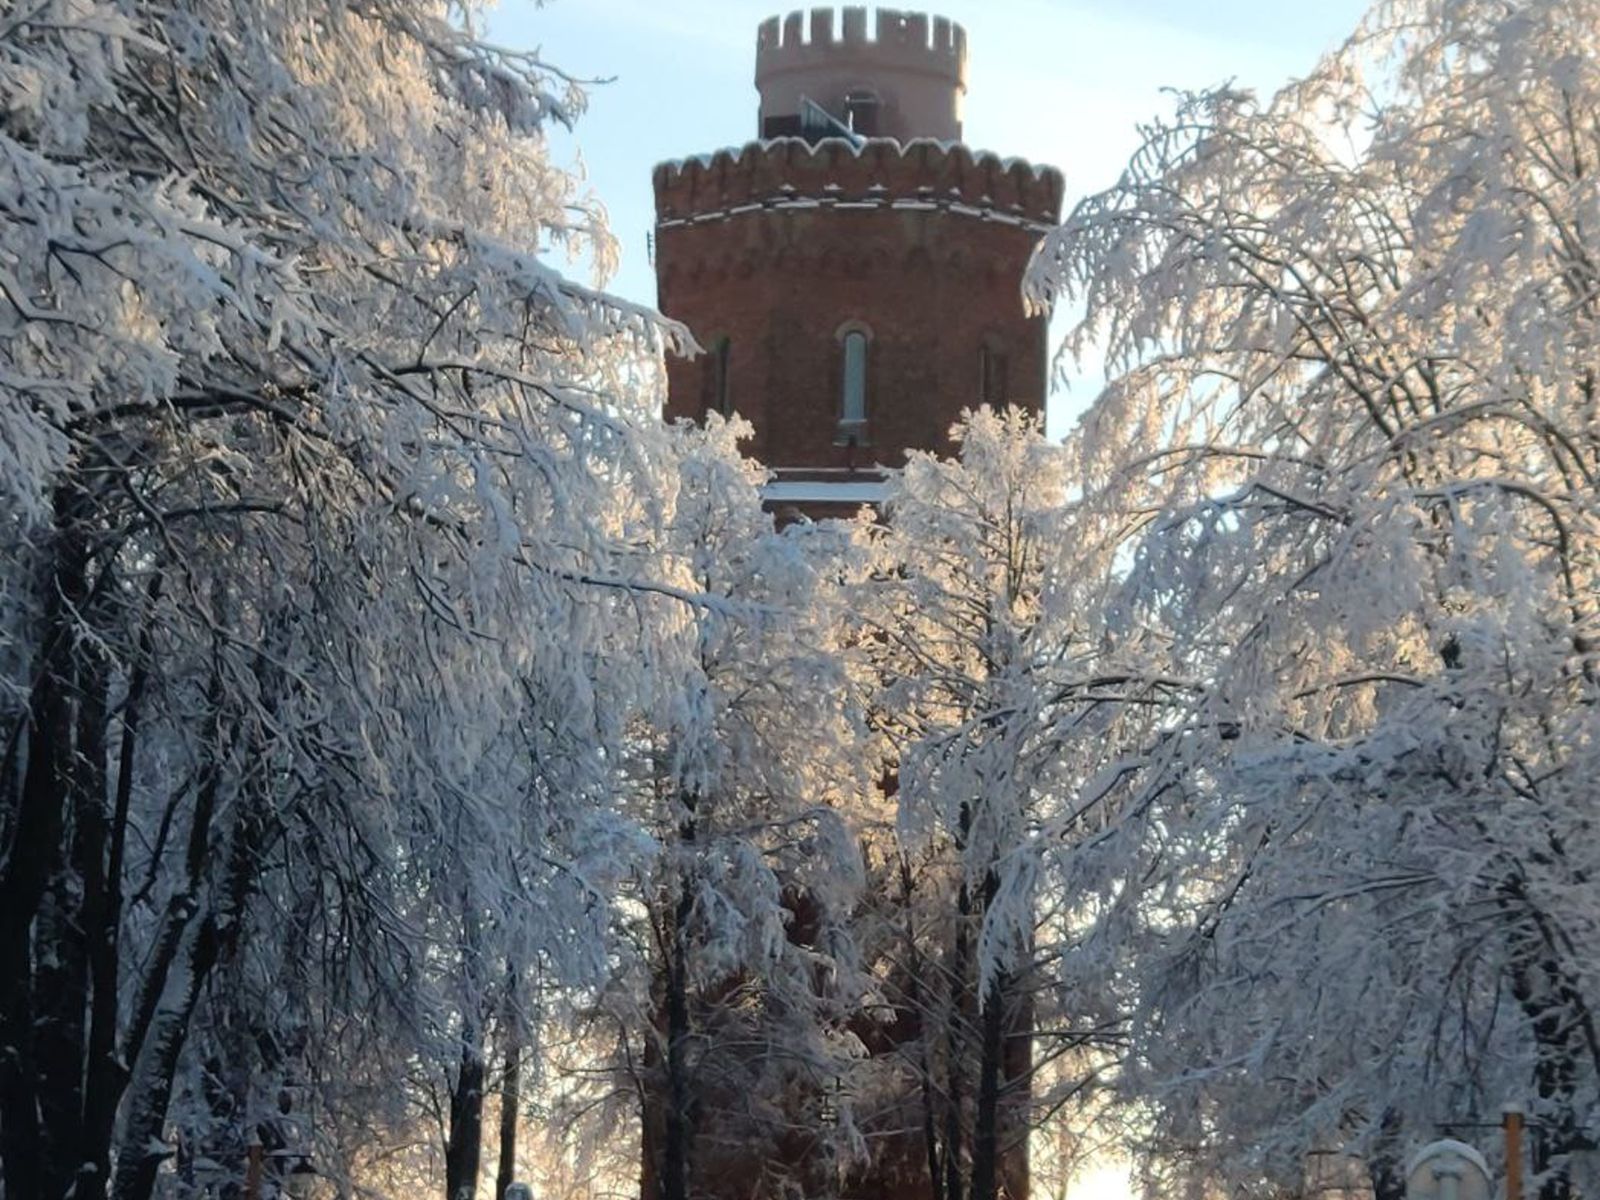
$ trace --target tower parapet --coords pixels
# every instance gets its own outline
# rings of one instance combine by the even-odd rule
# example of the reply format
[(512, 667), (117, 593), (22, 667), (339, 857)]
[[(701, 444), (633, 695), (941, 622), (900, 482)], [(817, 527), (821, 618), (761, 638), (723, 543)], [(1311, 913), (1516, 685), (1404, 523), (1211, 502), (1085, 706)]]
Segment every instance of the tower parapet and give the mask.
[(758, 27), (755, 83), (761, 95), (759, 133), (764, 137), (799, 133), (808, 100), (857, 134), (909, 140), (918, 136), (957, 142), (961, 136), (962, 104), (966, 88), (967, 35), (959, 23), (924, 13), (879, 8), (870, 18), (867, 7), (853, 6), (838, 10), (839, 28), (835, 27), (835, 9), (816, 8), (807, 13), (793, 12), (783, 19), (773, 16)]
[(938, 209), (1045, 229), (1059, 221), (1063, 190), (1062, 175), (1055, 169), (957, 146), (922, 140), (903, 146), (887, 140), (868, 141), (857, 148), (841, 138), (812, 145), (798, 138), (753, 143), (709, 156), (661, 164), (653, 172), (658, 224), (665, 228), (680, 222), (735, 215), (759, 209), (811, 207)]

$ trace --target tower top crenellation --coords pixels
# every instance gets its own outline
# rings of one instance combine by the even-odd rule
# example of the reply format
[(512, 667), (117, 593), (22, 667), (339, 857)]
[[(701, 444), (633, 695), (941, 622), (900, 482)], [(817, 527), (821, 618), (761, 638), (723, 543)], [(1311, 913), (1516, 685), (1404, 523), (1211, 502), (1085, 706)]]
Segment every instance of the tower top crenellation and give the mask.
[(812, 66), (819, 60), (843, 53), (867, 55), (887, 68), (921, 68), (965, 79), (966, 33), (962, 26), (946, 18), (919, 12), (879, 9), (871, 14), (876, 20), (869, 22), (869, 10), (864, 6), (850, 6), (839, 9), (840, 29), (835, 28), (835, 9), (823, 8), (792, 12), (782, 19), (774, 15), (759, 26), (757, 38), (757, 82), (769, 73)]
[(760, 132), (763, 137), (844, 131), (867, 137), (893, 137), (903, 141), (921, 137), (960, 140), (962, 99), (966, 88), (966, 30), (950, 19), (919, 12), (850, 6), (837, 9), (822, 7), (767, 19), (758, 27), (755, 78), (760, 97)]

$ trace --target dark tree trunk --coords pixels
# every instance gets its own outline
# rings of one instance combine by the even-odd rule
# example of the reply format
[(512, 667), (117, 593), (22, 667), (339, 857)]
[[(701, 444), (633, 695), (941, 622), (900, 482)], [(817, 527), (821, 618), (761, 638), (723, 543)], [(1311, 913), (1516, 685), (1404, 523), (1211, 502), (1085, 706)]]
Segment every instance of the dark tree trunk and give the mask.
[[(963, 1128), (965, 1097), (964, 1081), (967, 1058), (967, 1033), (970, 1017), (969, 988), (967, 978), (970, 967), (970, 923), (974, 908), (969, 889), (963, 881), (958, 894), (958, 916), (949, 975), (951, 989), (946, 1028), (946, 1105), (943, 1156), (945, 1200), (962, 1200), (965, 1192), (962, 1171)], [(963, 806), (963, 833), (967, 820)]]
[(1003, 1082), (999, 1099), (999, 1186), (1006, 1200), (1029, 1200), (1031, 1189), (1029, 1145), (1033, 1119), (1032, 1106), (1033, 1047), (1035, 1017), (1032, 966), (1034, 959), (1031, 940), (1022, 957), (1023, 970), (1009, 974), (1006, 980), (1007, 1002), (1003, 1048), (1001, 1056)]
[(687, 980), (687, 946), (686, 927), (694, 899), (690, 886), (686, 881), (681, 887), (675, 910), (667, 974), (666, 1002), (667, 1086), (661, 1189), (662, 1200), (688, 1200), (688, 1149), (691, 1136), (689, 1072), (688, 1055), (690, 1032)]
[(1594, 1149), (1594, 1142), (1583, 1130), (1579, 1118), (1580, 1061), (1587, 1060), (1589, 1070), (1600, 1073), (1600, 1045), (1591, 1011), (1581, 991), (1562, 962), (1566, 945), (1528, 895), (1519, 873), (1502, 884), (1502, 907), (1513, 922), (1510, 980), (1512, 993), (1527, 1022), (1535, 1043), (1534, 1110), (1542, 1136), (1535, 1142), (1532, 1166), (1540, 1177), (1539, 1200), (1571, 1200), (1575, 1193), (1570, 1173), (1569, 1156)]
[(481, 1159), (485, 1065), (478, 1030), (474, 1027), (464, 1031), (458, 1073), (450, 1098), (449, 1127), (446, 1146), (446, 1200), (474, 1200)]
[(460, 896), (463, 962), (461, 970), (465, 997), (461, 1012), (460, 1053), (455, 1079), (450, 1091), (449, 1119), (445, 1148), (445, 1200), (475, 1200), (482, 1155), (483, 1109), (486, 1068), (484, 1044), (484, 1028), (487, 1016), (482, 932), (477, 909), (465, 888)]
[(161, 1147), (173, 1082), (189, 1024), (206, 979), (217, 960), (219, 947), (216, 925), (209, 916), (194, 916), (185, 922), (176, 958), (177, 972), (168, 974), (168, 984), (155, 1007), (134, 1072), (122, 1146), (113, 1180), (113, 1200), (150, 1200), (160, 1163), (169, 1155)]
[(937, 1112), (925, 1014), (927, 1010), (928, 1000), (923, 988), (924, 963), (918, 942), (913, 908), (914, 892), (910, 863), (902, 853), (899, 864), (900, 884), (900, 900), (905, 921), (906, 941), (906, 960), (909, 965), (909, 976), (906, 989), (909, 1005), (923, 1023), (918, 1037), (920, 1069), (920, 1093), (922, 1114), (922, 1133), (931, 1200), (944, 1200), (944, 1182), (940, 1167), (940, 1148), (937, 1130)]
[[(1007, 1007), (1007, 974), (997, 968), (986, 988), (978, 981), (983, 997), (979, 1015), (980, 1043), (972, 1158), (971, 1200), (996, 1200), (998, 1189), (1001, 1129), (999, 1119), (1000, 1092), (1003, 1074)], [(985, 874), (982, 911), (987, 912), (997, 891), (998, 879), (991, 869)]]
[[(255, 733), (245, 742), (246, 729), (261, 730), (234, 710), (220, 657), (215, 664), (209, 690), (213, 727), (208, 759), (199, 784), (185, 852), (185, 885), (169, 902), (139, 994), (124, 1048), (124, 1059), (133, 1063), (122, 1150), (113, 1182), (115, 1200), (148, 1200), (164, 1150), (160, 1149), (177, 1068), (197, 1006), (217, 966), (234, 962), (245, 926), (248, 904), (261, 873), (260, 857), (279, 829), (263, 772), (249, 772), (234, 802), (235, 818), (224, 839), (225, 851), (214, 857), (212, 836), (227, 779), (239, 779), (238, 762), (260, 762), (268, 750)], [(224, 1135), (231, 1137), (224, 1160), (242, 1162), (250, 1133), (243, 1125), (242, 1105), (231, 1105), (238, 1126)], [(259, 696), (270, 714), (276, 690), (263, 656), (254, 664)], [(193, 1137), (184, 1140), (185, 1153), (194, 1153), (200, 1143)], [(116, 1100), (107, 1100), (107, 1119), (115, 1118)]]
[[(168, 906), (151, 968), (145, 977), (125, 1053), (134, 1063), (129, 1085), (121, 1151), (113, 1179), (112, 1200), (150, 1200), (159, 1166), (167, 1154), (162, 1144), (175, 1074), (197, 1005), (215, 966), (235, 954), (243, 927), (247, 902), (259, 874), (258, 858), (267, 839), (266, 800), (259, 778), (239, 796), (237, 817), (227, 837), (221, 873), (208, 876), (214, 824), (224, 777), (238, 754), (243, 722), (225, 713), (226, 690), (219, 661), (212, 676), (210, 696), (215, 725), (210, 758), (198, 789), (185, 855), (185, 885)], [(264, 747), (250, 745), (247, 757), (259, 757)]]
[[(140, 718), (148, 678), (152, 639), (150, 623), (146, 623), (140, 640), (139, 653), (123, 704), (115, 801), (108, 834), (103, 885), (96, 904), (86, 904), (85, 918), (91, 978), (90, 1022), (86, 1054), (83, 1129), (85, 1156), (76, 1200), (104, 1200), (110, 1181), (110, 1150), (117, 1107), (127, 1080), (127, 1071), (115, 1050), (119, 1010), (119, 954), (123, 895), (122, 877)], [(151, 584), (150, 598), (153, 604), (159, 593), (159, 582)]]
[(1004, 977), (998, 974), (987, 988), (980, 1018), (981, 1040), (976, 1108), (974, 1127), (971, 1200), (996, 1200), (998, 1189), (1000, 1142), (999, 1106), (1006, 1004)]
[(1578, 1067), (1576, 1038), (1571, 1034), (1582, 1002), (1574, 994), (1550, 948), (1530, 933), (1525, 938), (1529, 944), (1513, 965), (1511, 989), (1533, 1032), (1537, 1054), (1534, 1071), (1535, 1107), (1542, 1135), (1534, 1144), (1533, 1169), (1541, 1178), (1538, 1200), (1570, 1200), (1574, 1194), (1567, 1156), (1591, 1147), (1579, 1126), (1577, 1109)]
[(81, 1156), (82, 1075), (87, 984), (87, 955), (78, 919), (82, 904), (81, 887), (75, 871), (67, 866), (53, 876), (34, 926), (34, 1049), (43, 1169), (42, 1197), (55, 1200), (68, 1194)]
[[(689, 1184), (690, 1143), (694, 1135), (689, 1055), (691, 1031), (688, 988), (689, 924), (694, 902), (693, 878), (686, 874), (679, 884), (670, 930), (664, 940), (666, 957), (666, 1047), (667, 1095), (659, 1188), (661, 1200), (688, 1200)], [(683, 796), (686, 815), (680, 824), (680, 841), (686, 848), (694, 845), (697, 833), (695, 819), (697, 800), (692, 794)]]
[(67, 833), (67, 864), (53, 876), (35, 931), (36, 942), (49, 948), (36, 967), (36, 1031), (42, 1137), (46, 1163), (45, 1196), (66, 1196), (90, 1159), (84, 1126), (86, 1047), (90, 1001), (90, 936), (104, 902), (104, 856), (106, 839), (105, 770), (106, 673), (102, 664), (78, 654), (75, 661), (76, 735), (69, 779), (71, 826)]
[(499, 1148), (494, 1200), (503, 1200), (507, 1190), (515, 1180), (518, 1123), (520, 1115), (520, 1073), (522, 1046), (515, 999), (516, 989), (516, 973), (508, 972), (506, 1003), (504, 1007), (503, 1035), (505, 1042), (505, 1058), (500, 1091)]
[(1369, 1159), (1368, 1173), (1375, 1200), (1404, 1200), (1406, 1188), (1400, 1118), (1394, 1109), (1386, 1109), (1381, 1116), (1376, 1150)]
[[(38, 994), (33, 943), (35, 924), (52, 883), (65, 868), (63, 852), (73, 764), (74, 710), (72, 692), (75, 620), (84, 598), (87, 556), (74, 530), (76, 505), (65, 488), (56, 497), (58, 536), (53, 567), (44, 583), (47, 597), (42, 639), (27, 715), (26, 762), (0, 875), (0, 1017), (0, 1166), (4, 1169), (5, 1195), (55, 1200), (66, 1165), (54, 1159), (60, 1148), (45, 1140), (59, 1114), (52, 1108), (44, 1114), (49, 1125), (41, 1126), (40, 1049), (37, 1043)], [(47, 1036), (46, 1056), (54, 1058), (56, 1041)], [(64, 932), (56, 920), (52, 932)]]

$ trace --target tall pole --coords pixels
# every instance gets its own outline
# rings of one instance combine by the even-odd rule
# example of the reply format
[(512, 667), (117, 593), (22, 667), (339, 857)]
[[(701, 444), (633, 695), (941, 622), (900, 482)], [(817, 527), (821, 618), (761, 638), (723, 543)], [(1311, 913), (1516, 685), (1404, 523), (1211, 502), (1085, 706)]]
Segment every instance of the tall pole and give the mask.
[(1505, 1169), (1505, 1200), (1522, 1200), (1522, 1138), (1524, 1122), (1524, 1115), (1520, 1105), (1508, 1104), (1502, 1109), (1502, 1123), (1504, 1139)]

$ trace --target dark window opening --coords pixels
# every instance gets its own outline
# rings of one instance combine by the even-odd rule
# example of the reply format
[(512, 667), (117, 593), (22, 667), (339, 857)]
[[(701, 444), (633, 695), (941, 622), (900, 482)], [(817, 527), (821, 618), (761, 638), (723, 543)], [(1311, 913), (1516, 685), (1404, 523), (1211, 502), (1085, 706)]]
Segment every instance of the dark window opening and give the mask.
[(772, 139), (788, 137), (799, 137), (804, 134), (801, 117), (797, 114), (792, 115), (770, 116), (763, 119), (761, 136), (765, 139)]
[(801, 96), (798, 113), (763, 116), (760, 121), (761, 135), (764, 139), (800, 137), (814, 145), (824, 139), (841, 138), (856, 144), (860, 143), (864, 134), (852, 128), (847, 115), (843, 118), (807, 97)]
[(1004, 405), (1008, 400), (1007, 355), (991, 346), (985, 345), (980, 348), (980, 402), (997, 406)]
[(845, 121), (853, 133), (866, 137), (872, 137), (878, 135), (879, 127), (880, 101), (875, 92), (868, 90), (852, 90), (846, 94), (844, 105), (845, 111)]
[(725, 417), (732, 415), (732, 407), (729, 374), (731, 351), (731, 339), (723, 335), (713, 342), (706, 361), (702, 404), (702, 416), (714, 412)]
[(851, 329), (842, 336), (842, 381), (839, 424), (836, 442), (843, 445), (865, 445), (868, 408), (867, 386), (868, 336), (861, 329)]

